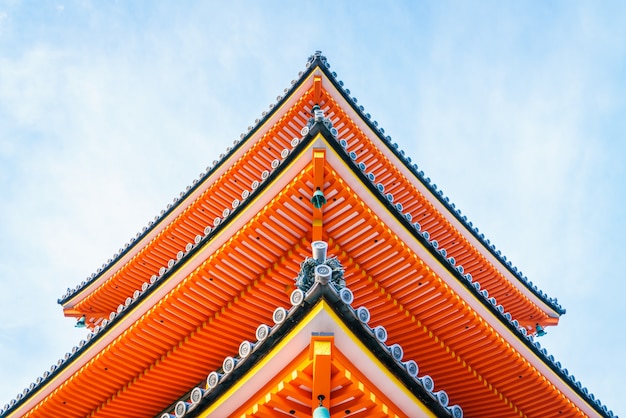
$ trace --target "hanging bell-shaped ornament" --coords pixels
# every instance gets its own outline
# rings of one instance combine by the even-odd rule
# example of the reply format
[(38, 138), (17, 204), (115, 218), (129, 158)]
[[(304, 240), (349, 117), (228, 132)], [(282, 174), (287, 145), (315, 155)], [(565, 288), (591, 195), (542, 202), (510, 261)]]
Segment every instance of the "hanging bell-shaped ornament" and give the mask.
[(311, 199), (311, 202), (315, 208), (320, 209), (327, 203), (327, 201), (325, 197), (323, 192), (321, 191), (319, 187), (318, 187), (314, 193)]
[(328, 409), (323, 406), (319, 406), (314, 410), (312, 418), (330, 418), (330, 413)]
[(86, 317), (87, 316), (83, 315), (77, 321), (75, 325), (76, 328), (82, 328), (86, 327)]
[(330, 414), (329, 409), (323, 406), (324, 395), (319, 395), (318, 398), (320, 402), (319, 406), (317, 407), (316, 408), (313, 412), (312, 418), (330, 418)]
[(547, 333), (541, 325), (537, 324), (536, 325), (536, 336), (539, 337), (545, 336)]

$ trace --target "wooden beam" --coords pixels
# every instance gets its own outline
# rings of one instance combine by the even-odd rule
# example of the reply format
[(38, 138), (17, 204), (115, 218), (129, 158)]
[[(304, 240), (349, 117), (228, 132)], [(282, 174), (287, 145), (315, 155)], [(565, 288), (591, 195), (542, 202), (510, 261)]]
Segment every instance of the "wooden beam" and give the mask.
[(330, 391), (332, 358), (332, 354), (334, 342), (334, 336), (330, 335), (314, 335), (311, 337), (310, 352), (310, 356), (313, 361), (313, 381), (311, 407), (313, 412), (320, 404), (319, 398), (323, 396), (323, 405), (330, 408)]
[(321, 102), (320, 104), (322, 93), (322, 78), (320, 75), (316, 75), (315, 77), (314, 75), (314, 87), (313, 98), (314, 104), (317, 104), (321, 106)]
[[(319, 189), (320, 191), (324, 192), (324, 179), (325, 157), (325, 149), (321, 148), (313, 148), (313, 193)], [(312, 233), (312, 241), (319, 241), (323, 239), (323, 207), (321, 208), (313, 208)]]

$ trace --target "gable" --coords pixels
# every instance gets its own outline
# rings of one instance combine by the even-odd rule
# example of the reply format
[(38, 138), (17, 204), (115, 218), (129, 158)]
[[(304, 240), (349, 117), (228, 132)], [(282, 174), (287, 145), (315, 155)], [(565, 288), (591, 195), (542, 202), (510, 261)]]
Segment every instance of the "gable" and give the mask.
[[(346, 98), (323, 67), (312, 67), (278, 106), (199, 181), (150, 230), (97, 277), (62, 301), (68, 314), (93, 314), (94, 334), (55, 368), (47, 379), (24, 395), (11, 415), (48, 416), (64, 413), (102, 417), (126, 415), (131, 407), (143, 416), (158, 413), (206, 378), (207, 371), (218, 369), (225, 356), (232, 355), (242, 340), (252, 338), (256, 324), (266, 322), (295, 287), (294, 281), (316, 235), (330, 244), (330, 251), (344, 266), (346, 279), (357, 303), (370, 308), (374, 324), (387, 328), (391, 343), (401, 345), (409, 358), (420, 358), (420, 368), (448, 390), (451, 401), (461, 404), (471, 417), (494, 413), (500, 416), (571, 413), (593, 414), (601, 406), (590, 404), (579, 382), (572, 378), (532, 340), (533, 324), (555, 324), (559, 310), (518, 284), (510, 274), (495, 267), (500, 262), (473, 237), (465, 238), (462, 224), (422, 181), (412, 184), (417, 177)], [(319, 186), (328, 203), (316, 212), (309, 200)], [(322, 119), (311, 124), (310, 112), (317, 100), (322, 103)], [(103, 383), (88, 393), (82, 391), (94, 378)], [(365, 384), (368, 392), (381, 399), (385, 394)], [(245, 411), (261, 403), (262, 390)], [(340, 363), (352, 373), (354, 364)], [(500, 298), (511, 290), (515, 296)], [(467, 274), (485, 269), (485, 274)]]
[[(536, 355), (495, 314), (498, 310), (469, 283), (463, 281), (457, 269), (403, 218), (389, 201), (350, 169), (351, 160), (348, 154), (321, 133), (313, 131), (309, 140), (296, 145), (292, 151), (237, 209), (214, 225), (214, 230), (113, 317), (110, 326), (102, 328), (90, 349), (93, 354), (77, 359), (62, 379), (68, 382), (54, 390), (43, 409), (70, 408), (62, 399), (69, 397), (81, 399), (81, 389), (96, 373), (108, 383), (88, 394), (93, 400), (79, 403), (77, 413), (93, 410), (100, 411), (93, 416), (124, 414), (131, 399), (137, 404), (145, 397), (144, 414), (157, 413), (170, 399), (178, 397), (206, 375), (206, 370), (216, 368), (227, 354), (235, 352), (239, 341), (249, 338), (258, 322), (266, 321), (292, 288), (301, 263), (308, 253), (313, 208), (307, 201), (312, 194), (315, 177), (313, 159), (314, 149), (325, 146), (327, 150), (323, 173), (324, 189), (329, 204), (324, 208), (323, 235), (346, 269), (345, 280), (354, 291), (356, 303), (371, 306), (373, 317), (389, 330), (391, 341), (405, 347), (407, 355), (423, 357), (421, 368), (446, 387), (458, 388), (450, 393), (451, 400), (463, 404), (467, 412), (498, 411), (501, 417), (537, 406), (528, 393), (554, 393), (554, 408), (565, 408), (559, 390), (545, 377), (553, 373), (539, 362), (514, 362), (516, 356), (531, 359)], [(518, 397), (519, 374), (533, 383), (523, 397)], [(511, 371), (503, 376), (499, 368), (494, 368), (505, 356), (511, 359)], [(153, 393), (158, 386), (161, 396), (155, 399)], [(175, 383), (168, 377), (177, 375)], [(95, 355), (107, 351), (107, 356)]]
[[(415, 416), (432, 417), (437, 416), (392, 373), (378, 359), (353, 333), (325, 301), (320, 300), (290, 333), (282, 336), (254, 366), (248, 366), (247, 371), (237, 377), (237, 382), (217, 396), (212, 397), (205, 407), (188, 416), (234, 416), (241, 417), (293, 415), (301, 417), (309, 416), (317, 403), (315, 387), (326, 384), (330, 390), (324, 405), (330, 409), (331, 415), (392, 416), (404, 417)], [(329, 357), (327, 365), (319, 366), (315, 351), (315, 342), (320, 341), (328, 342), (322, 354)]]
[(218, 219), (242, 200), (241, 195), (273, 164), (281, 160), (291, 147), (291, 142), (301, 137), (315, 104), (319, 103), (332, 122), (337, 135), (353, 155), (357, 162), (395, 202), (441, 245), (449, 255), (465, 265), (466, 272), (474, 277), (531, 332), (537, 323), (544, 327), (556, 324), (562, 309), (535, 289), (530, 288), (514, 274), (510, 262), (503, 263), (491, 245), (485, 246), (477, 232), (441, 193), (390, 141), (355, 101), (323, 64), (309, 67), (285, 97), (279, 97), (278, 103), (239, 141), (194, 182), (174, 205), (169, 205), (162, 217), (149, 225), (127, 249), (123, 250), (99, 273), (61, 299), (66, 315), (77, 316), (86, 315), (88, 325), (95, 326), (122, 303), (152, 275), (156, 275), (163, 266), (178, 257)]

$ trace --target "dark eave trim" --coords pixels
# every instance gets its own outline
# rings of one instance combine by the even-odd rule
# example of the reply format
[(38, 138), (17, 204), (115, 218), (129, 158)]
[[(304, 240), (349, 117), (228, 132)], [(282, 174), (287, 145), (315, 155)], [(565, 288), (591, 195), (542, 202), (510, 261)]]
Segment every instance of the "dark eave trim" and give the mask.
[(234, 146), (219, 160), (215, 161), (214, 165), (195, 183), (182, 194), (180, 198), (176, 198), (174, 204), (168, 204), (167, 208), (154, 222), (150, 221), (149, 226), (139, 233), (136, 238), (132, 238), (127, 247), (117, 254), (95, 274), (81, 283), (78, 288), (72, 291), (69, 288), (67, 293), (57, 300), (58, 304), (65, 305), (83, 293), (85, 289), (115, 267), (119, 260), (138, 246), (144, 246), (148, 243), (141, 243), (145, 237), (156, 229), (163, 228), (170, 224), (165, 222), (169, 215), (181, 206), (188, 203), (187, 198), (203, 185), (208, 178), (216, 171), (220, 169), (230, 157), (235, 153), (263, 127), (265, 122), (271, 118), (303, 83), (315, 69), (315, 66), (308, 65), (307, 70), (300, 74), (298, 79), (293, 81), (291, 87), (287, 93), (278, 100), (271, 110), (260, 119), (258, 121), (246, 135), (242, 133), (239, 141), (235, 141)]
[[(325, 300), (328, 304), (350, 330), (377, 358), (385, 367), (407, 387), (416, 398), (438, 417), (447, 418), (451, 416), (450, 410), (440, 405), (426, 389), (413, 378), (407, 374), (406, 370), (393, 360), (389, 352), (385, 350), (372, 334), (368, 333), (346, 304), (341, 301), (328, 286), (320, 286), (318, 291), (312, 290), (302, 305), (290, 311), (285, 323), (272, 329), (271, 333), (258, 350), (252, 352), (243, 364), (221, 379), (216, 388), (196, 405), (193, 410), (185, 414), (185, 418), (192, 418), (197, 417), (208, 407), (222, 396), (272, 351), (274, 347), (284, 339), (298, 324), (321, 300)], [(190, 397), (191, 390), (182, 397), (173, 403), (160, 413), (157, 418), (174, 409), (177, 403)], [(199, 381), (198, 386), (203, 387), (205, 381)]]
[(483, 306), (489, 311), (523, 343), (548, 367), (553, 371), (573, 390), (593, 408), (604, 417), (611, 418), (605, 410), (606, 406), (596, 402), (589, 394), (584, 392), (582, 384), (571, 375), (567, 369), (561, 366), (560, 362), (556, 361), (553, 356), (549, 356), (546, 349), (541, 347), (540, 343), (530, 334), (524, 335), (516, 325), (515, 319), (507, 320), (504, 313), (497, 309), (497, 303), (492, 303), (488, 300), (496, 298), (485, 298), (473, 284), (453, 264), (424, 235), (415, 229), (414, 225), (404, 216), (400, 213), (392, 203), (387, 200), (377, 188), (355, 164), (346, 151), (334, 137), (327, 127), (318, 122), (311, 131), (322, 135), (326, 141), (347, 165), (354, 167), (353, 172), (378, 200), (433, 257), (458, 281), (470, 291)]
[(506, 270), (519, 280), (523, 285), (559, 315), (565, 315), (566, 311), (555, 299), (551, 298), (525, 277), (487, 238), (467, 219), (448, 197), (444, 196), (443, 191), (437, 188), (436, 184), (430, 182), (430, 178), (425, 176), (423, 172), (418, 170), (417, 165), (412, 163), (411, 158), (406, 156), (404, 151), (400, 149), (397, 143), (392, 143), (391, 137), (384, 135), (384, 129), (378, 126), (377, 122), (372, 120), (371, 115), (365, 112), (363, 106), (357, 105), (358, 101), (355, 96), (350, 96), (350, 91), (343, 87), (343, 83), (337, 79), (336, 73), (330, 71), (330, 66), (324, 57), (316, 57), (315, 63), (323, 72), (346, 101), (383, 143), (415, 176), (435, 197), (461, 224), (465, 226), (467, 231), (483, 244), (484, 248), (496, 258)]

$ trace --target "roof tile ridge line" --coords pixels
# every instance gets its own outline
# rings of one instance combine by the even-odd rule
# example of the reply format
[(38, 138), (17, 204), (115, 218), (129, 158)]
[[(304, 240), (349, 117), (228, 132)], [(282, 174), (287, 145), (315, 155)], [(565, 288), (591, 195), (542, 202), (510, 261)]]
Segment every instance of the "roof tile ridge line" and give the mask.
[[(392, 137), (388, 136), (385, 137), (379, 134), (384, 133), (384, 129), (380, 128), (376, 129), (379, 124), (375, 121), (370, 124), (370, 113), (364, 113), (363, 105), (358, 107), (352, 105), (353, 109), (367, 118), (367, 120), (362, 118), (376, 134), (399, 159), (402, 160), (412, 173), (417, 176), (419, 181), (423, 184), (432, 192), (433, 196), (443, 204), (453, 215), (458, 220), (481, 242), (487, 250), (499, 260), (512, 275), (522, 282), (526, 288), (534, 294), (541, 300), (560, 314), (564, 314), (565, 310), (558, 303), (556, 298), (550, 298), (536, 286), (532, 287), (532, 282), (529, 282), (527, 277), (522, 274), (511, 262), (507, 260), (506, 256), (502, 256), (499, 250), (495, 251), (495, 246), (487, 239), (485, 240), (484, 234), (478, 235), (478, 228), (472, 229), (472, 223), (467, 224), (467, 216), (459, 217), (461, 213), (460, 209), (456, 209), (455, 203), (450, 203), (450, 199), (444, 195), (442, 190), (437, 191), (437, 185), (431, 182), (429, 177), (425, 177), (423, 171), (417, 171), (417, 164), (411, 165), (411, 158), (405, 156), (404, 150), (398, 150), (398, 143), (393, 143), (393, 147), (389, 146)], [(349, 90), (344, 88), (344, 99), (350, 102)], [(335, 87), (343, 87), (343, 82), (339, 81), (339, 86), (335, 85)], [(356, 103), (357, 99), (352, 96), (352, 102)], [(494, 265), (494, 270), (498, 271)], [(335, 76), (334, 71), (331, 75)]]
[(193, 180), (192, 185), (188, 186), (185, 191), (180, 193), (179, 198), (175, 197), (172, 203), (168, 203), (165, 209), (148, 222), (148, 225), (144, 227), (110, 258), (100, 267), (93, 273), (72, 289), (68, 288), (64, 295), (58, 298), (57, 303), (62, 304), (74, 296), (110, 269), (113, 265), (133, 248), (150, 232), (166, 218), (183, 201), (191, 194), (215, 171), (250, 138), (254, 135), (267, 120), (287, 101), (290, 96), (304, 81), (315, 68), (315, 66), (310, 65), (312, 58), (308, 58), (306, 71), (299, 71), (297, 79), (292, 80), (290, 86), (284, 89), (284, 95), (277, 96), (275, 103), (270, 103), (269, 108), (270, 112), (262, 111), (262, 118), (257, 118), (254, 125), (248, 127), (248, 133), (240, 133), (240, 139), (233, 140), (233, 147), (227, 147), (226, 153), (221, 153), (218, 160), (214, 160), (212, 164), (208, 166), (205, 171), (200, 173), (198, 178)]
[(95, 327), (93, 333), (96, 334), (102, 330), (131, 306), (141, 300), (142, 295), (148, 291), (154, 284), (169, 276), (176, 266), (181, 263), (188, 257), (192, 256), (197, 251), (217, 232), (219, 226), (232, 215), (239, 212), (239, 208), (244, 207), (240, 204), (249, 200), (249, 198), (255, 196), (263, 184), (267, 183), (273, 176), (279, 166), (283, 165), (284, 163), (291, 154), (297, 154), (295, 151), (299, 144), (306, 144), (305, 138), (301, 139), (295, 138), (291, 141), (292, 150), (284, 149), (281, 153), (282, 160), (274, 159), (271, 164), (271, 171), (265, 170), (262, 172), (260, 180), (256, 180), (251, 184), (252, 191), (245, 189), (242, 193), (242, 201), (236, 199), (233, 203), (233, 209), (225, 208), (222, 213), (222, 217), (216, 217), (213, 223), (213, 227), (209, 226), (206, 227), (204, 236), (197, 235), (193, 243), (188, 243), (186, 247), (186, 251), (179, 251), (176, 260), (170, 259), (167, 266), (162, 266), (159, 270), (159, 276), (155, 275), (151, 276), (150, 281), (143, 283), (141, 288), (134, 291), (133, 296), (126, 299), (125, 304), (119, 304), (117, 311), (110, 312), (109, 321), (100, 325)]
[(339, 139), (339, 147), (331, 141), (327, 141), (337, 150), (342, 148), (343, 152), (337, 154), (349, 156), (343, 161), (349, 161), (358, 168), (358, 176), (370, 181), (363, 183), (369, 186), (391, 210), (401, 222), (409, 223), (405, 227), (422, 242), (425, 247), (437, 258), (446, 269), (454, 275), (470, 289), (487, 308), (497, 315), (507, 327), (514, 331), (517, 336), (551, 369), (563, 378), (566, 383), (584, 399), (591, 401), (590, 405), (600, 412), (607, 413), (610, 418), (612, 412), (604, 405), (578, 381), (557, 361), (549, 354), (545, 348), (541, 348), (539, 341), (535, 341), (533, 335), (528, 333), (525, 327), (520, 326), (518, 321), (512, 318), (511, 314), (505, 311), (502, 305), (497, 304), (497, 300), (493, 297), (490, 298), (486, 289), (481, 290), (479, 281), (472, 281), (472, 276), (468, 273), (464, 275), (462, 265), (455, 266), (455, 261), (453, 257), (447, 258), (444, 249), (438, 249), (438, 243), (435, 239), (431, 241), (427, 231), (421, 231), (419, 223), (410, 224), (411, 219), (402, 213), (402, 205), (393, 205), (393, 198), (391, 194), (384, 195), (384, 191), (374, 185), (374, 181), (363, 173), (361, 166), (356, 163), (355, 152), (349, 153)]
[[(384, 194), (384, 186), (380, 183), (375, 183), (375, 177), (373, 173), (364, 174), (367, 168), (365, 164), (357, 161), (358, 157), (356, 153), (348, 151), (348, 142), (342, 139), (339, 142), (345, 154), (349, 155), (352, 164), (362, 172), (370, 183), (375, 185), (376, 192), (389, 202), (392, 208), (408, 221), (412, 223), (412, 217), (410, 213), (404, 213), (402, 203), (394, 203), (393, 194), (390, 193)], [(447, 262), (454, 266), (456, 265), (456, 260), (452, 257), (447, 258), (447, 251), (443, 248), (439, 248), (438, 242), (435, 240), (430, 240), (429, 235), (425, 237), (435, 249), (437, 249)], [(418, 221), (412, 224), (412, 226), (419, 231), (421, 231), (421, 226)], [(455, 267), (462, 275), (464, 272), (464, 268), (460, 265)], [(497, 307), (500, 313), (504, 313), (502, 305), (498, 305)], [(533, 302), (529, 300), (526, 296), (522, 295), (523, 298), (528, 300), (529, 303), (536, 306)], [(426, 231), (422, 231), (422, 235), (429, 233)], [(471, 281), (471, 276), (469, 273), (463, 277), (469, 276)], [(483, 294), (484, 297), (489, 300), (488, 296)], [(486, 289), (480, 292), (486, 293)], [(537, 309), (542, 310), (541, 308), (537, 307)], [(508, 279), (504, 278), (507, 282), (508, 282)], [(476, 289), (480, 291), (480, 287)]]
[[(281, 151), (281, 158), (284, 160), (289, 153), (289, 149), (286, 148)], [(181, 201), (186, 199), (188, 195), (195, 191), (195, 188), (190, 190), (188, 187), (188, 193), (184, 197), (182, 193), (181, 194)], [(292, 147), (293, 147), (297, 144), (300, 139), (295, 137), (294, 137), (291, 142)], [(233, 202), (233, 209), (241, 202), (237, 199), (236, 198)], [(179, 216), (179, 217), (183, 215), (187, 210), (186, 208)], [(131, 260), (128, 260), (130, 261), (121, 267), (123, 268), (129, 264)], [(171, 222), (170, 224), (166, 226), (166, 229), (173, 224)], [(275, 159), (272, 163), (272, 164), (276, 163), (277, 159)], [(191, 203), (193, 205), (197, 200), (197, 199)], [(175, 222), (178, 218), (178, 217), (172, 221), (173, 222)], [(242, 193), (242, 199), (246, 199), (245, 198)], [(141, 253), (146, 247), (145, 247), (139, 252)], [(249, 191), (245, 190), (242, 192), (245, 193)], [(112, 279), (115, 275), (114, 275), (108, 279)], [(145, 245), (149, 245), (151, 243), (149, 243)], [(191, 244), (187, 244), (188, 247)], [(196, 180), (195, 179), (194, 184), (195, 185), (195, 181), (198, 181)], [(199, 195), (198, 199), (201, 197)], [(304, 138), (305, 134), (303, 134)], [(206, 190), (208, 191), (210, 188)], [(226, 209), (224, 210), (228, 210), (230, 209)], [(185, 251), (189, 251), (188, 249)]]
[[(157, 365), (159, 362), (163, 361), (161, 357), (154, 359), (153, 363), (148, 367), (146, 367), (136, 375), (134, 379), (129, 379), (125, 385), (121, 389), (122, 392), (126, 390), (134, 384), (136, 380), (141, 378), (147, 374), (151, 370), (153, 365)], [(179, 345), (175, 344), (165, 355), (166, 358), (179, 349)], [(211, 318), (215, 319), (215, 314), (221, 313), (217, 310), (214, 315), (204, 321), (200, 326), (204, 329), (210, 321)], [(260, 285), (257, 281), (263, 280), (262, 279), (255, 279), (251, 285), (254, 289)], [(117, 395), (113, 394), (111, 398), (103, 402), (101, 406), (106, 406), (110, 400), (114, 400)], [(186, 337), (194, 337), (199, 331), (195, 329)], [(244, 290), (244, 293), (250, 293), (250, 291)], [(236, 300), (239, 296), (235, 297), (235, 301)], [(228, 311), (231, 308), (227, 308)]]
[[(81, 349), (85, 348), (83, 344), (92, 343), (97, 340), (94, 338), (98, 332), (95, 332), (88, 335), (88, 339), (81, 341), (80, 348), (76, 347), (75, 346), (71, 353), (66, 353), (65, 358), (59, 360), (58, 364), (61, 365), (61, 364), (65, 366), (69, 364), (68, 362), (73, 355), (79, 353), (78, 349), (79, 350), (83, 350)], [(8, 403), (5, 407), (5, 411), (0, 410), (2, 413), (6, 412), (10, 409), (12, 409), (14, 405), (9, 406)], [(59, 365), (58, 369), (54, 364), (53, 367), (58, 374), (62, 369)], [(114, 318), (110, 322), (106, 324), (100, 329), (99, 328), (99, 332), (103, 331), (105, 326), (113, 322)], [(47, 376), (51, 378), (54, 376)], [(116, 312), (112, 312), (113, 315)], [(41, 378), (38, 378), (39, 382)], [(133, 303), (137, 301), (134, 300)], [(116, 317), (119, 318), (119, 316)]]
[[(351, 151), (349, 154), (350, 157), (361, 171), (365, 172), (366, 168), (367, 168), (365, 164), (361, 162), (357, 162), (357, 154)], [(504, 277), (500, 271), (488, 260), (485, 259), (485, 262), (492, 266), (495, 273), (501, 276), (507, 282), (511, 282), (508, 278)], [(535, 303), (529, 300), (526, 296), (522, 294), (521, 297), (537, 308), (538, 310), (543, 311), (543, 309), (539, 308)], [(374, 182), (375, 178), (374, 173), (367, 173), (366, 175), (371, 182)], [(343, 140), (339, 140), (342, 147), (347, 150), (347, 141)], [(382, 184), (379, 183), (375, 185), (382, 194), (384, 187)], [(402, 212), (401, 203), (397, 203), (396, 206), (401, 213)], [(390, 193), (386, 195), (387, 199), (394, 197)], [(411, 217), (410, 213), (405, 213), (407, 214), (402, 214), (406, 217)], [(444, 214), (440, 215), (446, 220)], [(405, 176), (401, 173), (398, 174), (403, 177)], [(450, 227), (456, 230), (452, 224)], [(474, 245), (469, 244), (473, 249)], [(337, 136), (332, 131), (333, 136)], [(409, 179), (405, 180), (410, 183)], [(475, 251), (480, 252), (476, 248)], [(515, 287), (513, 283), (510, 284)]]
[[(285, 163), (291, 155), (297, 155), (299, 150), (305, 146), (314, 135), (306, 133), (302, 138), (293, 138), (291, 142), (292, 150), (286, 148), (281, 151), (282, 160), (274, 159), (271, 164), (271, 172), (267, 170), (263, 171), (260, 179), (253, 182), (251, 186), (252, 191), (244, 190), (242, 194), (242, 200), (231, 209), (225, 208), (223, 216), (215, 218), (213, 227), (209, 226), (205, 227), (205, 236), (196, 235), (194, 243), (188, 243), (184, 251), (179, 251), (176, 259), (170, 259), (167, 264), (159, 269), (159, 275), (152, 275), (149, 281), (142, 284), (141, 289), (136, 289), (131, 297), (127, 297), (124, 304), (120, 304), (116, 311), (111, 311), (108, 319), (103, 319), (102, 323), (94, 328), (93, 332), (89, 333), (86, 338), (80, 341), (79, 346), (73, 347), (72, 352), (66, 353), (65, 357), (52, 366), (49, 374), (43, 378), (37, 377), (38, 384), (32, 383), (14, 398), (0, 411), (0, 415), (17, 405), (21, 399), (25, 401), (40, 384), (50, 379), (60, 372), (72, 357), (77, 354), (97, 340), (96, 336), (111, 324), (121, 319), (129, 308), (143, 299), (144, 295), (147, 295), (154, 284), (168, 277), (183, 260), (195, 253), (206, 242), (215, 234), (222, 222), (238, 211), (249, 198), (255, 195), (257, 191), (262, 190), (264, 184), (273, 178), (277, 169)], [(14, 405), (10, 404), (15, 401)]]
[[(364, 164), (356, 162), (356, 153), (347, 151), (346, 141), (339, 140), (340, 148), (335, 144), (331, 144), (335, 149), (341, 149), (343, 152), (338, 154), (349, 157), (343, 160), (349, 162), (356, 168), (357, 176), (361, 177), (362, 182), (373, 191), (375, 195), (379, 196), (379, 200), (390, 209), (392, 213), (402, 222), (408, 223), (405, 227), (415, 236), (421, 241), (425, 248), (429, 250), (447, 269), (453, 273), (460, 282), (466, 281), (473, 285), (466, 285), (476, 296), (480, 296), (487, 301), (482, 304), (496, 308), (495, 313), (498, 313), (510, 322), (510, 313), (505, 314), (503, 306), (498, 304), (494, 297), (489, 298), (486, 289), (480, 290), (480, 286), (479, 282), (472, 282), (472, 277), (469, 273), (464, 275), (462, 266), (455, 266), (456, 262), (453, 257), (447, 258), (444, 249), (438, 250), (438, 242), (430, 239), (428, 231), (421, 231), (421, 227), (418, 222), (412, 223), (411, 215), (402, 213), (403, 206), (399, 203), (393, 205), (393, 195), (390, 193), (384, 194), (384, 190), (380, 184), (374, 184), (373, 176), (363, 174), (366, 168)], [(416, 235), (414, 231), (419, 232)]]
[[(394, 305), (398, 304), (397, 305), (398, 309), (402, 312), (406, 309), (402, 303), (390, 292), (382, 285), (379, 287), (383, 295), (384, 294), (391, 295)], [(413, 322), (417, 321), (418, 328), (424, 327), (428, 330), (428, 327), (412, 314)], [(361, 266), (359, 268), (360, 272), (365, 272), (368, 277), (371, 276), (366, 272), (368, 271)], [(337, 244), (335, 244), (335, 251), (341, 251), (341, 247)], [(441, 340), (441, 335), (435, 335), (434, 338), (439, 338), (442, 342), (445, 340)], [(511, 402), (505, 395), (504, 399), (507, 402)], [(478, 376), (481, 376), (481, 373), (478, 373)], [(449, 348), (448, 344), (444, 344)], [(455, 353), (454, 349), (451, 353)], [(476, 374), (476, 370), (472, 369)], [(484, 381), (485, 379), (483, 376), (482, 378)]]
[(172, 413), (168, 413), (169, 406), (160, 418), (173, 417), (181, 418), (198, 407), (203, 399), (209, 395), (227, 378), (237, 369), (250, 359), (255, 359), (254, 353), (288, 324), (295, 324), (295, 316), (302, 311), (306, 311), (305, 307), (313, 307), (323, 294), (330, 294), (339, 307), (343, 314), (351, 315), (352, 323), (359, 323), (366, 332), (377, 341), (382, 351), (423, 389), (425, 393), (453, 418), (462, 418), (463, 414), (461, 407), (457, 405), (448, 406), (448, 395), (443, 389), (434, 393), (434, 381), (429, 375), (418, 377), (418, 364), (413, 360), (402, 361), (404, 352), (400, 344), (386, 345), (387, 331), (382, 325), (372, 328), (368, 325), (370, 318), (369, 310), (364, 306), (354, 309), (351, 305), (354, 299), (352, 292), (346, 287), (338, 289), (331, 285), (321, 285), (317, 283), (305, 293), (300, 289), (295, 289), (290, 296), (291, 306), (288, 310), (280, 306), (276, 308), (273, 314), (274, 327), (263, 323), (258, 326), (255, 334), (257, 341), (253, 343), (247, 340), (242, 341), (240, 345), (238, 355), (234, 357), (230, 356), (225, 357), (222, 367), (209, 373), (206, 379), (206, 386), (197, 386), (181, 398), (175, 405)]
[(72, 358), (88, 346), (91, 339), (90, 334), (85, 339), (81, 339), (78, 344), (75, 346), (54, 364), (51, 365), (49, 369), (43, 372), (42, 376), (38, 376), (29, 386), (25, 388), (0, 409), (0, 417), (21, 404), (31, 397), (42, 384), (46, 383), (67, 366)]
[[(242, 201), (248, 197), (251, 192), (247, 189), (241, 190), (241, 199), (234, 199), (232, 203), (232, 210), (236, 209)], [(198, 244), (198, 240), (204, 238), (200, 235), (195, 236), (195, 242), (186, 244), (184, 251), (178, 251), (177, 258), (180, 259), (184, 253), (189, 252), (193, 246)], [(286, 148), (281, 151), (281, 157), (283, 160), (288, 156), (291, 151)], [(222, 218), (226, 218), (230, 213), (231, 209), (225, 208), (222, 212)], [(293, 138), (291, 142), (292, 149), (298, 144), (300, 140), (299, 138)], [(276, 164), (277, 165), (281, 163), (281, 161), (277, 159), (272, 161), (272, 170)], [(254, 193), (254, 188), (258, 186), (259, 182), (255, 180), (251, 185), (252, 190)], [(205, 228), (205, 234), (206, 236), (211, 229), (210, 225)], [(185, 213), (189, 209), (186, 208), (173, 222)], [(172, 225), (171, 222), (164, 230), (164, 231)], [(261, 173), (265, 177), (267, 170)], [(193, 205), (198, 199), (190, 204)], [(214, 223), (216, 222), (218, 218), (215, 218)], [(260, 181), (264, 181), (262, 177)], [(129, 264), (127, 263), (122, 268)], [(145, 246), (140, 252), (144, 250)], [(115, 275), (110, 278), (111, 280)], [(93, 291), (97, 293), (97, 290)]]
[[(256, 282), (263, 279), (262, 277), (259, 279), (255, 279), (254, 283), (252, 285), (253, 287), (257, 287), (260, 285)], [(300, 239), (295, 245), (296, 247), (302, 244), (302, 243), (304, 239)], [(169, 406), (165, 409), (169, 409), (173, 404)], [(188, 392), (187, 395), (183, 396), (183, 398), (186, 396), (188, 396), (190, 392)], [(193, 331), (192, 334), (196, 332), (197, 331)], [(271, 269), (273, 270), (274, 268), (272, 267)], [(263, 276), (265, 274), (261, 275)], [(205, 321), (208, 322), (208, 321), (209, 320)], [(230, 309), (229, 307), (228, 309)], [(249, 291), (248, 292), (249, 294)]]
[(336, 73), (329, 71), (330, 65), (325, 62), (325, 66), (319, 66), (357, 114), (362, 115), (362, 119), (387, 147), (391, 152), (395, 154), (423, 185), (427, 187), (442, 204), (449, 209), (455, 218), (465, 226), (475, 238), (479, 240), (490, 253), (499, 260), (506, 269), (533, 293), (560, 314), (565, 314), (566, 310), (558, 303), (558, 299), (549, 296), (535, 285), (505, 256), (476, 228), (446, 195), (425, 175), (404, 151), (400, 149), (398, 144), (392, 142), (392, 138), (388, 135), (384, 136), (385, 130), (378, 126), (378, 122), (372, 119), (370, 114), (366, 113), (363, 105), (357, 105), (358, 100), (355, 96), (351, 96), (350, 90), (344, 87), (343, 81), (339, 80)]

